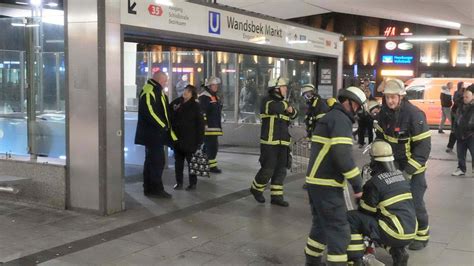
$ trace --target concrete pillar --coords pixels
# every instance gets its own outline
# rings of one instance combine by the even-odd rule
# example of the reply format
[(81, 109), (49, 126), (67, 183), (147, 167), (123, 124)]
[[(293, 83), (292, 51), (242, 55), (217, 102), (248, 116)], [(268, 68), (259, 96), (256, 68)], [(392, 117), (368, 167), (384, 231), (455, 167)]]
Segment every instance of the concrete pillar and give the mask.
[(123, 141), (122, 132), (123, 124), (122, 59), (122, 38), (120, 24), (120, 1), (106, 0), (65, 0), (67, 84), (67, 208), (85, 210), (106, 215), (124, 210), (123, 197)]

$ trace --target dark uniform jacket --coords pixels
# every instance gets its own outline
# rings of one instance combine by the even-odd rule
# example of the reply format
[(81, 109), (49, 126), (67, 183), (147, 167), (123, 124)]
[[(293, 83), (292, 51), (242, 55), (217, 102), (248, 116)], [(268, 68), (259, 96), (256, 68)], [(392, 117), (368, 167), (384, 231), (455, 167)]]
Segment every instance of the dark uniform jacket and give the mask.
[(469, 138), (470, 137), (474, 136), (474, 103), (470, 103), (472, 104), (463, 104), (458, 107), (458, 111), (456, 117), (455, 126), (454, 128), (457, 140), (458, 139), (465, 140)]
[(419, 109), (406, 100), (403, 100), (400, 109), (395, 111), (389, 109), (385, 104), (375, 119), (379, 122), (373, 125), (376, 130), (377, 138), (382, 139), (391, 144), (394, 155), (395, 161), (398, 165), (399, 169), (405, 171), (410, 175), (422, 173), (426, 170), (426, 165), (431, 149), (431, 134), (429, 130), (424, 112)]
[(147, 146), (162, 145), (166, 145), (171, 146), (172, 142), (178, 140), (171, 127), (170, 119), (171, 111), (168, 103), (168, 99), (159, 83), (150, 78), (144, 86), (140, 95), (138, 117), (137, 128), (135, 138), (135, 144)]
[(363, 195), (360, 201), (360, 205), (359, 210), (375, 217), (378, 221), (378, 225), (383, 232), (393, 238), (400, 240), (412, 240), (415, 238), (418, 225), (417, 224), (415, 209), (412, 197), (410, 185), (409, 181), (407, 181), (399, 170), (392, 172), (386, 172), (375, 175), (367, 181), (363, 188)]
[(291, 138), (289, 131), (290, 119), (295, 119), (297, 116), (297, 110), (293, 108), (293, 113), (288, 113), (286, 110), (289, 106), (288, 102), (284, 100), (282, 96), (272, 93), (262, 99), (262, 103), (260, 109), (260, 117), (262, 121), (260, 143), (266, 145), (279, 145), (290, 146)]
[(172, 123), (174, 129), (178, 138), (178, 141), (175, 146), (179, 151), (187, 153), (195, 152), (203, 142), (204, 134), (204, 123), (199, 104), (195, 98), (184, 102), (183, 97), (179, 97), (170, 104), (173, 110)]
[(203, 115), (206, 127), (205, 128), (205, 136), (223, 136), (221, 121), (222, 104), (219, 98), (216, 94), (211, 92), (206, 88), (205, 91), (200, 94), (198, 99), (201, 109), (202, 115)]
[(453, 104), (452, 99), (452, 95), (442, 92), (441, 92), (440, 96), (441, 106), (444, 107), (451, 107)]
[(361, 192), (361, 180), (360, 171), (353, 160), (352, 153), (352, 125), (354, 122), (354, 116), (346, 111), (341, 104), (336, 103), (330, 111), (317, 121), (311, 140), (312, 140), (310, 161), (306, 178), (306, 183), (313, 185), (336, 187), (344, 188), (346, 179), (350, 181), (355, 193)]
[(311, 102), (307, 103), (307, 110), (305, 118), (305, 123), (308, 137), (311, 137), (311, 135), (317, 120), (322, 117), (325, 113), (329, 111), (329, 108), (325, 100), (323, 99), (318, 95), (316, 95), (312, 100)]

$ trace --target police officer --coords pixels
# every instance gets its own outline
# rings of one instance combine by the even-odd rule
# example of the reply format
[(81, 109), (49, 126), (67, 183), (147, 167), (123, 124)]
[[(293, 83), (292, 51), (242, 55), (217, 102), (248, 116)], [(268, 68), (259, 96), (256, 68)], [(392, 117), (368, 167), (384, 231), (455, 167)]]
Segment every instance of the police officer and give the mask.
[(221, 169), (218, 168), (217, 159), (216, 160), (218, 149), (218, 137), (223, 135), (221, 120), (222, 104), (217, 94), (221, 80), (216, 77), (211, 77), (205, 81), (204, 91), (199, 96), (198, 98), (205, 123), (204, 151), (208, 157), (210, 166), (210, 172), (215, 173), (222, 173)]
[(392, 256), (394, 266), (403, 266), (407, 265), (408, 257), (405, 247), (409, 245), (415, 238), (417, 229), (417, 223), (415, 209), (409, 181), (404, 178), (401, 171), (397, 170), (394, 163), (394, 159), (391, 146), (386, 142), (382, 140), (376, 140), (372, 145), (370, 150), (371, 160), (370, 166), (371, 170), (371, 178), (366, 183), (363, 188), (363, 193), (360, 203), (359, 210), (348, 211), (348, 218), (351, 229), (351, 242), (348, 248), (348, 252), (349, 260), (356, 265), (362, 265), (362, 258), (364, 254), (365, 248), (363, 244), (363, 236), (366, 236), (380, 244), (390, 247), (389, 251)]
[(307, 265), (321, 265), (321, 258), (323, 251), (327, 247), (327, 262), (331, 265), (347, 265), (347, 247), (350, 241), (350, 229), (347, 217), (347, 211), (343, 193), (343, 189), (348, 179), (351, 184), (357, 199), (361, 196), (361, 179), (360, 170), (356, 166), (352, 154), (352, 126), (355, 121), (355, 115), (364, 105), (366, 101), (366, 95), (358, 87), (350, 87), (340, 91), (338, 98), (340, 103), (335, 103), (332, 109), (318, 121), (312, 134), (311, 154), (306, 179), (313, 218), (311, 230), (305, 250)]
[(412, 104), (404, 97), (406, 93), (404, 85), (402, 81), (397, 79), (392, 79), (385, 82), (384, 93), (385, 101), (380, 112), (375, 119), (379, 122), (374, 125), (376, 131), (377, 137), (386, 141), (391, 145), (394, 153), (395, 163), (402, 172), (405, 177), (410, 180), (411, 189), (415, 206), (418, 223), (418, 228), (417, 235), (414, 242), (410, 244), (409, 249), (416, 250), (423, 249), (427, 244), (429, 237), (429, 231), (428, 216), (423, 197), (427, 187), (425, 176), (426, 165), (431, 149), (431, 135), (426, 120), (426, 116), (422, 111)]
[(289, 203), (283, 199), (283, 183), (286, 176), (286, 172), (289, 162), (289, 146), (291, 141), (289, 131), (290, 120), (297, 118), (297, 110), (290, 106), (286, 100), (288, 89), (288, 80), (280, 77), (279, 78), (270, 80), (268, 84), (268, 96), (263, 98), (260, 110), (260, 117), (262, 121), (261, 131), (260, 146), (261, 151), (260, 160), (261, 168), (256, 175), (250, 189), (257, 202), (264, 203), (265, 199), (262, 193), (270, 179), (271, 181), (271, 204), (288, 207)]
[(329, 109), (327, 104), (318, 94), (313, 84), (304, 84), (301, 89), (301, 96), (305, 99), (307, 106), (307, 110), (304, 121), (306, 126), (307, 135), (309, 139), (310, 138), (315, 125), (317, 120), (323, 116)]
[(144, 86), (140, 94), (138, 118), (135, 140), (135, 144), (141, 145), (145, 146), (145, 158), (143, 174), (143, 180), (144, 194), (147, 196), (154, 196), (162, 198), (171, 198), (171, 195), (166, 192), (163, 185), (162, 177), (165, 161), (164, 145), (171, 146), (173, 142), (177, 141), (176, 134), (173, 132), (170, 120), (171, 111), (169, 106), (168, 99), (162, 89), (167, 85), (168, 78), (166, 74), (162, 72), (155, 72), (153, 78), (148, 80)]

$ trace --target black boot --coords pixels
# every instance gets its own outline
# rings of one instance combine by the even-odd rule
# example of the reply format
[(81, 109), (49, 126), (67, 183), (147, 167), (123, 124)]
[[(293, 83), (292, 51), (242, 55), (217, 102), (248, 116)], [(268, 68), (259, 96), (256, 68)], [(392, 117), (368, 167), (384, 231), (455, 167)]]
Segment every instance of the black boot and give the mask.
[(394, 266), (407, 266), (409, 255), (406, 250), (405, 247), (400, 247), (398, 248), (391, 248), (389, 253), (391, 254)]
[(415, 241), (417, 240), (414, 241), (410, 244), (408, 248), (411, 250), (420, 250), (426, 247), (427, 245), (427, 241)]
[(288, 207), (289, 205), (289, 203), (282, 198), (284, 197), (272, 197), (271, 202), (271, 204), (276, 205), (283, 207)]
[(351, 265), (350, 263), (349, 265), (358, 266), (364, 266), (364, 263), (362, 258), (359, 259), (353, 260)]
[(188, 191), (195, 190), (196, 188), (196, 184), (191, 184), (187, 186), (185, 190)]
[(183, 184), (178, 183), (176, 184), (175, 184), (173, 188), (175, 189), (173, 190), (182, 190), (183, 186)]
[(254, 197), (257, 202), (261, 203), (265, 203), (265, 198), (263, 197), (263, 193), (259, 191), (252, 188), (250, 188), (250, 191)]
[(326, 264), (322, 262), (321, 257), (314, 257), (307, 255), (306, 254), (306, 259), (305, 266), (326, 266)]
[(210, 170), (211, 173), (218, 173), (216, 174), (222, 173), (222, 170), (217, 167), (211, 167)]

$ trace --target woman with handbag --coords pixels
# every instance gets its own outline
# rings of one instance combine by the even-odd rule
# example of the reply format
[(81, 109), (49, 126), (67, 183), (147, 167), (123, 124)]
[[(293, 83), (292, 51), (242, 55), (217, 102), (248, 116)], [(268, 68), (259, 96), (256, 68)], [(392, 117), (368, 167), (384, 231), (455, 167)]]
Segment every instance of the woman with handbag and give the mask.
[[(184, 160), (186, 159), (188, 165), (188, 169), (190, 169), (189, 165), (191, 161), (192, 156), (203, 143), (204, 133), (204, 123), (199, 104), (197, 101), (197, 88), (191, 85), (187, 85), (185, 88), (182, 96), (174, 100), (171, 104), (173, 111), (173, 127), (178, 139), (174, 152), (175, 154), (175, 166), (176, 184), (174, 187), (175, 190), (179, 190), (183, 188), (183, 180)], [(193, 190), (196, 188), (197, 180), (197, 175), (189, 173), (189, 184), (186, 190)]]

